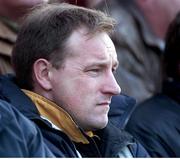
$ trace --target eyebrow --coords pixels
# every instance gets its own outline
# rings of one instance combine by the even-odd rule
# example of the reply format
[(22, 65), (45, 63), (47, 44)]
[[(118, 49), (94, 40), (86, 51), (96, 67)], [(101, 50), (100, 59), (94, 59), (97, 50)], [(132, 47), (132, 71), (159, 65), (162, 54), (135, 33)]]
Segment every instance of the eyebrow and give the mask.
[[(89, 63), (88, 67), (94, 66), (98, 66), (103, 67), (108, 65), (109, 63), (109, 61), (107, 60), (103, 60), (105, 61), (99, 61), (97, 62), (95, 61), (91, 63)], [(118, 68), (119, 64), (119, 62), (117, 59), (112, 65), (113, 68)]]

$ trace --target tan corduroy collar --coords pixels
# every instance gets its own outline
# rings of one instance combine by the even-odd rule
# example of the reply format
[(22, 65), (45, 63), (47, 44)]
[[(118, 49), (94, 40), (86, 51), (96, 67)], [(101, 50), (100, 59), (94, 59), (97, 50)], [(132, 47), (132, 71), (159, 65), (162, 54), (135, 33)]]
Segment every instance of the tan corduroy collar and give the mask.
[[(89, 142), (75, 123), (72, 119), (70, 115), (64, 110), (53, 102), (47, 99), (42, 96), (35, 93), (31, 91), (25, 90), (23, 90), (26, 95), (29, 96), (36, 106), (41, 116), (45, 117), (46, 118), (50, 121), (56, 126), (70, 137), (72, 141), (79, 143), (88, 144)], [(91, 137), (93, 136), (93, 134), (92, 132), (88, 132), (87, 135)]]

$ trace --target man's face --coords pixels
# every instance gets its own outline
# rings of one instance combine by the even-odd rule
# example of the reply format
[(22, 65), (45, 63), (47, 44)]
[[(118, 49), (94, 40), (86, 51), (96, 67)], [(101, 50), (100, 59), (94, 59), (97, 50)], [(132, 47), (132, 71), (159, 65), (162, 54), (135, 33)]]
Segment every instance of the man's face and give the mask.
[(108, 121), (107, 115), (109, 110), (109, 104), (110, 104), (112, 95), (120, 94), (120, 88), (115, 79), (113, 73), (117, 69), (118, 63), (115, 48), (108, 34), (104, 33), (98, 33), (93, 36), (88, 36), (83, 34), (87, 32), (82, 27), (81, 29), (74, 31), (68, 40), (66, 44), (68, 46), (67, 51), (70, 56), (65, 58), (64, 64), (61, 68), (52, 70), (52, 77), (51, 81), (52, 85), (52, 94), (54, 102), (66, 110), (72, 117), (79, 127), (80, 127), (86, 131), (91, 130), (99, 129), (105, 127)]

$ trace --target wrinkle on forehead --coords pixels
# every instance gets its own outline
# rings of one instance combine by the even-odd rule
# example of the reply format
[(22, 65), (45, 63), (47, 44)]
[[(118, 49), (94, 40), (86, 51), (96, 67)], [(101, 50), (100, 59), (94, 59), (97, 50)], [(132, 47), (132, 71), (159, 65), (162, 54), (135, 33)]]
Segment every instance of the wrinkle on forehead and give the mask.
[(116, 61), (117, 61), (117, 56), (114, 44), (109, 36), (106, 32), (96, 32), (98, 33), (91, 35), (92, 34), (88, 34), (88, 30), (84, 27), (82, 27), (77, 30), (74, 31), (67, 41), (66, 45), (68, 49), (69, 52), (72, 52), (72, 57), (79, 55), (80, 52), (84, 54), (86, 54), (86, 52), (89, 52), (95, 57), (102, 60), (106, 59), (110, 59)]

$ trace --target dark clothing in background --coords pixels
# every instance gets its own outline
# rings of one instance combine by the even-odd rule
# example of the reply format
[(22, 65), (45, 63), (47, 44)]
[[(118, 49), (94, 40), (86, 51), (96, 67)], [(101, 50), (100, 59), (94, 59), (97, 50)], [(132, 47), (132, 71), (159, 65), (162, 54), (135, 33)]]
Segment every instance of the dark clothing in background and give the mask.
[(126, 130), (129, 132), (140, 141), (140, 143), (144, 146), (151, 156), (156, 157), (180, 157), (180, 83), (175, 81), (170, 82), (165, 82), (163, 88), (163, 92), (155, 96), (141, 104), (137, 106), (130, 119), (127, 125)]
[(46, 146), (43, 141), (43, 139), (37, 127), (30, 121), (25, 117), (22, 114), (9, 104), (7, 102), (0, 100), (0, 157), (44, 157), (42, 158), (49, 157), (54, 157), (54, 156)]
[(106, 12), (111, 16), (116, 19), (117, 23), (117, 27), (115, 29), (114, 36), (113, 34), (112, 39), (115, 45), (119, 62), (119, 66), (117, 70), (115, 75), (118, 82), (121, 87), (123, 93), (135, 98), (138, 104), (139, 103), (152, 96), (160, 91), (161, 83), (161, 68), (160, 57), (162, 52), (164, 48), (164, 42), (157, 38), (152, 32), (144, 18), (143, 15), (135, 4), (126, 0), (112, 0), (106, 3), (101, 3), (104, 5), (97, 7)]
[[(116, 157), (120, 156), (125, 157), (147, 157), (148, 155), (144, 149), (132, 136), (125, 132), (120, 130), (114, 126), (110, 122), (105, 129), (96, 131), (95, 134), (97, 133), (98, 137), (95, 135), (93, 138), (89, 138), (90, 144), (73, 143), (66, 134), (59, 130), (53, 128), (50, 122), (40, 117), (39, 113), (36, 107), (32, 101), (23, 93), (15, 83), (15, 78), (11, 76), (0, 76), (0, 98), (11, 103), (15, 107), (28, 118), (36, 124), (40, 129), (42, 133), (44, 140), (48, 147), (53, 153), (57, 157), (78, 157), (77, 149), (83, 157)], [(130, 154), (133, 156), (128, 156), (130, 151)]]

